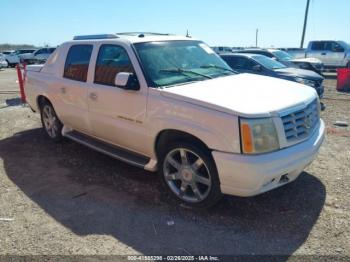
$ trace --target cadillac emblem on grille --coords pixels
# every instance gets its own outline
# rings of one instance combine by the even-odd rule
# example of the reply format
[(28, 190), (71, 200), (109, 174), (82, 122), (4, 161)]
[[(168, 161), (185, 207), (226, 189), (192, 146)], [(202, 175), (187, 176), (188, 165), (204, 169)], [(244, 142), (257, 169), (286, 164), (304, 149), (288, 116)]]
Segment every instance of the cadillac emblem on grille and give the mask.
[(311, 120), (310, 116), (307, 116), (305, 122), (305, 127), (308, 129), (310, 129), (312, 125), (312, 118)]

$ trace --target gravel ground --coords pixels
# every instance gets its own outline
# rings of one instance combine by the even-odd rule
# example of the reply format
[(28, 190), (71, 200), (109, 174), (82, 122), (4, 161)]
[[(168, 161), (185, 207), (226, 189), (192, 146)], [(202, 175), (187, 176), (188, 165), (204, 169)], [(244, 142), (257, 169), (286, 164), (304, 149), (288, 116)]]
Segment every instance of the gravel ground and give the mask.
[(228, 255), (298, 255), (291, 258), (305, 258), (300, 255), (329, 256), (335, 258), (350, 259), (350, 127), (337, 127), (333, 125), (338, 119), (350, 123), (350, 95), (337, 93), (335, 89), (336, 80), (331, 76), (325, 81), (326, 89), (324, 103), (327, 109), (321, 114), (327, 125), (327, 137), (318, 157), (296, 181), (286, 186), (252, 198), (225, 197), (217, 206), (208, 210), (190, 210), (177, 205), (163, 190), (155, 175), (129, 166), (71, 141), (55, 144), (46, 137), (41, 129), (38, 115), (19, 103), (15, 70), (7, 69), (0, 72), (0, 255), (62, 255), (163, 254), (192, 255), (205, 254)]

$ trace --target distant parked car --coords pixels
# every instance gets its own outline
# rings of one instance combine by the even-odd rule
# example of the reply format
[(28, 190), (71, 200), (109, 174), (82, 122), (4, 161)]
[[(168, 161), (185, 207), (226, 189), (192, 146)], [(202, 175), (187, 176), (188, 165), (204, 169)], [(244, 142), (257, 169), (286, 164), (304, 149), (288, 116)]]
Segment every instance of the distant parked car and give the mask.
[(47, 48), (43, 48), (36, 50), (33, 54), (32, 52), (32, 56), (28, 56), (26, 60), (27, 64), (42, 64), (46, 62), (46, 61), (49, 57), (56, 49), (57, 48), (49, 47)]
[(324, 90), (323, 83), (324, 78), (320, 75), (312, 71), (297, 68), (289, 67), (275, 60), (262, 55), (243, 53), (234, 53), (230, 54), (224, 54), (220, 55), (227, 63), (232, 69), (240, 73), (249, 73), (262, 75), (285, 79), (307, 85), (313, 87), (317, 92), (320, 98), (321, 96), (322, 98)]
[(33, 53), (37, 50), (35, 49), (19, 49), (21, 50), (17, 50), (16, 49), (15, 54), (19, 57), (20, 63), (27, 63), (27, 60), (31, 59), (33, 57)]
[(288, 67), (297, 67), (299, 68), (313, 71), (319, 74), (322, 74), (323, 66), (323, 64), (321, 60), (314, 58), (294, 58), (286, 52), (281, 50), (275, 49), (244, 49), (246, 50), (241, 50), (236, 52), (243, 53), (247, 53), (264, 55), (268, 57), (276, 60), (280, 62)]
[(230, 47), (220, 46), (216, 46), (218, 47), (212, 47), (212, 48), (215, 52), (219, 54), (220, 53), (232, 52), (232, 48)]
[(350, 44), (343, 41), (325, 40), (321, 40), (317, 41), (310, 41), (306, 49), (296, 48), (284, 48), (284, 50), (288, 52), (291, 56), (295, 57), (310, 58), (314, 58), (318, 59), (323, 62), (325, 69), (333, 69), (345, 67), (350, 67)]
[(5, 55), (1, 54), (0, 55), (0, 70), (2, 68), (6, 68), (8, 65), (8, 61), (7, 63)]
[(12, 51), (4, 51), (1, 53), (5, 56), (5, 60), (7, 61), (9, 67), (13, 67), (17, 64), (20, 63), (20, 59), (19, 58), (14, 50), (10, 50)]
[(324, 63), (325, 67), (329, 69), (333, 69), (343, 67), (350, 67), (350, 45), (343, 41), (310, 41), (306, 50), (305, 57), (313, 57), (319, 59)]

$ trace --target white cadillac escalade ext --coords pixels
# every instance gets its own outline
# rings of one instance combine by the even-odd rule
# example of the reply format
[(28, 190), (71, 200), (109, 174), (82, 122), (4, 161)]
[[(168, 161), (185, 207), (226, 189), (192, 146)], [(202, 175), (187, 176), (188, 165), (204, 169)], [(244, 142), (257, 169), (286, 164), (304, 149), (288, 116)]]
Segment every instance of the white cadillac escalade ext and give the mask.
[(158, 171), (164, 184), (174, 196), (191, 206), (206, 207), (215, 204), (223, 194), (242, 196), (253, 196), (286, 184), (296, 179), (305, 167), (309, 165), (315, 157), (324, 139), (324, 122), (319, 118), (320, 106), (317, 94), (312, 88), (294, 82), (250, 74), (237, 74), (204, 43), (190, 38), (170, 35), (147, 33), (125, 33), (119, 34), (80, 36), (59, 46), (43, 66), (27, 66), (26, 91), (29, 104), (34, 111), (40, 112), (43, 126), (49, 136), (56, 142), (65, 137), (138, 167), (151, 171)]

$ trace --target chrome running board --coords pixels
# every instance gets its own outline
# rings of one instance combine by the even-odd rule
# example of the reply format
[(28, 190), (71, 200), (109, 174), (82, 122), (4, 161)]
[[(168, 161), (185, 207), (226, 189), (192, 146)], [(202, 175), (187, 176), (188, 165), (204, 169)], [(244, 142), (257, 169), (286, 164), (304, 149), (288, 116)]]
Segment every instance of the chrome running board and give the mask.
[(149, 170), (146, 166), (151, 162), (151, 159), (147, 157), (113, 145), (104, 142), (74, 130), (67, 132), (63, 132), (63, 136), (64, 136), (72, 140), (102, 153), (129, 164), (137, 167)]

